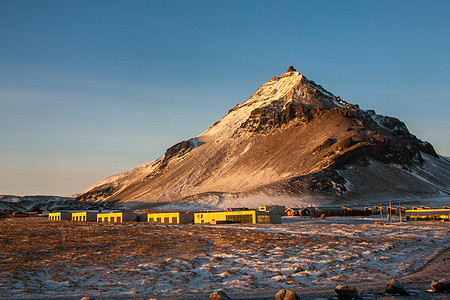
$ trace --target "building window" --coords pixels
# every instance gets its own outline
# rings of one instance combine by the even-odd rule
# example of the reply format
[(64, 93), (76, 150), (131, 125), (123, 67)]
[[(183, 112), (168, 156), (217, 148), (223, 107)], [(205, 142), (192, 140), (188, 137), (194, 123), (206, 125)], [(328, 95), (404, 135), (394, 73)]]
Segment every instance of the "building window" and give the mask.
[(160, 223), (161, 223), (161, 218), (157, 218), (157, 222)]
[(243, 214), (245, 215), (227, 215), (226, 217), (226, 221), (230, 223), (253, 223), (253, 220), (252, 215), (248, 214)]
[(121, 222), (121, 217), (119, 217), (121, 216), (117, 217), (117, 222)]
[(258, 223), (269, 224), (270, 222), (270, 216), (266, 215), (259, 215), (258, 218)]
[(172, 217), (172, 223), (177, 223), (177, 217)]
[(169, 217), (165, 217), (164, 219), (164, 223), (169, 223), (170, 222), (170, 218)]

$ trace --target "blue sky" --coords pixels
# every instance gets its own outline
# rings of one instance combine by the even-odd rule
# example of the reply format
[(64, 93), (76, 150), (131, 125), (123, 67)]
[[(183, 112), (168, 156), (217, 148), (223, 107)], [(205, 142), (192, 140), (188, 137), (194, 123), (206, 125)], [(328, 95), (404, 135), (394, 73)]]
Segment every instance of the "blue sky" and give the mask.
[(171, 145), (200, 134), (237, 104), (243, 102), (262, 84), (285, 71), (289, 65), (343, 99), (379, 113), (396, 117), (405, 122), (413, 134), (432, 143), (440, 154), (450, 156), (450, 19), (450, 1), (80, 1), (37, 1), (1, 0), (0, 9), (0, 194), (38, 194), (71, 195), (108, 176), (156, 159)]

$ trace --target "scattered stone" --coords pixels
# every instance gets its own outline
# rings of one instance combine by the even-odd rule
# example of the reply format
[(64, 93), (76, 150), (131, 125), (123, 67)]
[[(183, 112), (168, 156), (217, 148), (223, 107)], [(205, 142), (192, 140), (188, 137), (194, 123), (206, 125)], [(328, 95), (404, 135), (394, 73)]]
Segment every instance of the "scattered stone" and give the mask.
[(339, 300), (353, 299), (357, 299), (358, 297), (358, 293), (356, 288), (354, 287), (339, 285), (335, 288), (335, 291)]
[(386, 289), (385, 290), (387, 294), (410, 295), (409, 294), (405, 288), (399, 281), (395, 279), (391, 279), (386, 285)]
[(445, 279), (442, 279), (438, 281), (433, 280), (431, 284), (431, 290), (435, 292), (450, 292), (450, 281), (446, 281)]
[(289, 290), (288, 290), (283, 289), (279, 290), (275, 296), (275, 300), (300, 300), (299, 296), (294, 292)]
[(212, 293), (209, 297), (209, 300), (233, 300), (224, 293), (226, 292), (221, 291), (220, 291)]

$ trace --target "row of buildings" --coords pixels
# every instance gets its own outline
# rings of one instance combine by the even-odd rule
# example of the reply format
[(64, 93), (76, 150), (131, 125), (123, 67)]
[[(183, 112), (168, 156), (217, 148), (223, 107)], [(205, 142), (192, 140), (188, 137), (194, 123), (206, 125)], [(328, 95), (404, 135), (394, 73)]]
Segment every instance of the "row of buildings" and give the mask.
[(66, 220), (79, 221), (102, 222), (131, 222), (136, 221), (151, 222), (169, 224), (187, 224), (191, 223), (196, 224), (208, 223), (212, 224), (229, 223), (273, 223), (271, 224), (281, 223), (281, 216), (307, 216), (311, 217), (332, 216), (354, 216), (369, 215), (368, 211), (352, 209), (344, 207), (310, 207), (301, 209), (292, 208), (288, 208), (278, 205), (269, 205), (267, 206), (261, 206), (257, 209), (240, 208), (228, 209), (224, 211), (177, 212), (156, 212), (152, 211), (134, 212), (59, 212), (49, 213), (48, 220)]
[(336, 206), (338, 207), (317, 207), (295, 208), (288, 208), (284, 211), (286, 216), (301, 216), (314, 217), (343, 216), (367, 216), (373, 214), (372, 210), (364, 209), (365, 210), (359, 209), (354, 209), (346, 207), (342, 207)]
[(235, 210), (230, 210), (224, 211), (211, 211), (189, 212), (86, 212), (55, 212), (49, 214), (48, 219), (54, 221), (69, 220), (79, 222), (146, 222), (168, 224), (200, 224), (205, 223), (214, 224), (237, 223), (254, 223), (252, 224), (262, 223), (281, 224), (281, 215), (272, 213), (268, 211), (252, 210), (247, 209)]
[(318, 207), (296, 208), (287, 208), (277, 205), (271, 205), (269, 206), (262, 206), (257, 209), (238, 208), (221, 211), (175, 212), (177, 211), (161, 212), (150, 211), (134, 212), (57, 212), (49, 214), (48, 219), (56, 221), (63, 220), (97, 222), (147, 222), (167, 224), (198, 224), (207, 223), (211, 224), (232, 223), (266, 223), (277, 224), (281, 223), (281, 216), (303, 216), (316, 218), (320, 217), (339, 216), (366, 216), (380, 213), (395, 214), (399, 214), (409, 220), (435, 220), (450, 221), (450, 207), (445, 206), (441, 209), (434, 209), (424, 206), (418, 207), (414, 207), (410, 210), (400, 206), (396, 208), (390, 207), (385, 208), (381, 207), (358, 209), (353, 209), (345, 207)]

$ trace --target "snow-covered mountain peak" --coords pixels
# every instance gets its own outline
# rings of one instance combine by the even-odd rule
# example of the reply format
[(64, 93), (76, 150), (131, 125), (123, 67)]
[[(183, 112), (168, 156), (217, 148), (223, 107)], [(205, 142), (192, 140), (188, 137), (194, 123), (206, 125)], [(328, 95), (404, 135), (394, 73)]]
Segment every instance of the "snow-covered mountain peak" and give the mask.
[(306, 78), (298, 72), (294, 71), (290, 71), (285, 73), (280, 76), (276, 77), (272, 77), (269, 81), (261, 86), (248, 100), (241, 104), (237, 108), (255, 104), (260, 107), (265, 106), (276, 100), (282, 100), (285, 102), (293, 100), (288, 95), (297, 87), (301, 84), (305, 84), (308, 82)]
[(298, 72), (291, 66), (284, 74), (272, 78), (257, 89), (255, 93), (247, 100), (231, 109), (227, 115), (216, 123), (199, 137), (212, 137), (217, 140), (231, 137), (252, 115), (261, 111), (267, 111), (271, 110), (282, 111), (292, 104), (298, 105), (309, 108), (322, 109), (329, 109), (333, 107), (339, 107), (349, 109), (354, 106), (343, 101), (312, 81), (308, 80), (305, 76)]
[(271, 78), (268, 82), (264, 84), (246, 101), (231, 109), (227, 115), (201, 135), (202, 137), (217, 136), (227, 137), (231, 136), (236, 129), (241, 126), (241, 124), (247, 120), (253, 110), (259, 108), (268, 106), (276, 102), (278, 106), (284, 106), (287, 102), (292, 101), (292, 97), (288, 97), (299, 84), (305, 83), (306, 78), (298, 72), (294, 71), (288, 71), (280, 76)]

